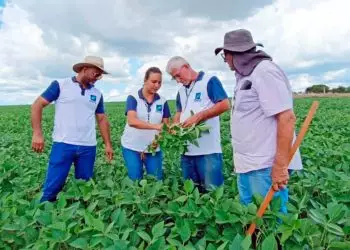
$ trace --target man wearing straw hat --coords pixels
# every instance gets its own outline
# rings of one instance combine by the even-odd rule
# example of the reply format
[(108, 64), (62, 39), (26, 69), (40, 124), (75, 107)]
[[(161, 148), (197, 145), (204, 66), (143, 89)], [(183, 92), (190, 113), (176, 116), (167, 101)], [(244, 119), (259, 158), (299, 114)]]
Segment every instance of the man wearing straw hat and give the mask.
[(231, 118), (231, 130), (235, 170), (237, 174), (238, 187), (241, 203), (246, 204), (251, 202), (254, 194), (265, 196), (271, 186), (277, 191), (275, 196), (281, 198), (281, 212), (287, 213), (286, 203), (288, 199), (288, 190), (286, 186), (289, 178), (289, 170), (299, 170), (303, 168), (299, 151), (297, 151), (290, 165), (288, 164), (289, 154), (295, 134), (294, 130), (296, 118), (293, 112), (293, 98), (291, 86), (284, 72), (273, 62), (271, 57), (263, 51), (256, 49), (263, 44), (255, 43), (250, 32), (244, 29), (239, 29), (225, 33), (223, 46), (215, 50), (216, 55), (221, 51), (224, 60), (235, 73), (236, 77), (236, 85), (234, 91)]
[(42, 132), (41, 123), (43, 108), (53, 101), (55, 102), (55, 111), (53, 136), (53, 143), (50, 155), (45, 183), (41, 202), (48, 201), (55, 201), (57, 195), (63, 188), (71, 166), (74, 162), (75, 170), (75, 178), (80, 179), (88, 180), (92, 177), (96, 154), (96, 136), (95, 125), (96, 119), (104, 142), (106, 156), (109, 162), (113, 159), (113, 151), (110, 136), (110, 131), (109, 122), (105, 114), (104, 109), (103, 97), (101, 93), (94, 85), (96, 81), (101, 79), (103, 74), (108, 74), (104, 68), (104, 62), (102, 58), (93, 56), (86, 56), (84, 61), (74, 65), (73, 70), (78, 74), (73, 77), (53, 81), (49, 87), (39, 96), (33, 104), (31, 109), (32, 113), (31, 117), (33, 130), (32, 147), (35, 152), (43, 152), (44, 148), (44, 137)]

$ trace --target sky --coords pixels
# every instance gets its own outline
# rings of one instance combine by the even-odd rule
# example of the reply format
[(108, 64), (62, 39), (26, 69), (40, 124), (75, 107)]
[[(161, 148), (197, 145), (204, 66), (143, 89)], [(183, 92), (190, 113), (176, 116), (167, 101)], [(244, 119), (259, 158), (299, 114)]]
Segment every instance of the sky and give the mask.
[(124, 101), (129, 94), (134, 93), (142, 87), (145, 70), (153, 65), (163, 70), (163, 85), (159, 93), (168, 99), (174, 99), (179, 85), (170, 79), (165, 70), (168, 59), (177, 55), (185, 57), (196, 71), (202, 70), (218, 76), (229, 96), (232, 94), (235, 82), (234, 74), (223, 61), (221, 56), (214, 56), (214, 49), (222, 45), (224, 33), (241, 27), (252, 31), (254, 41), (264, 43), (264, 51), (271, 55), (276, 63), (287, 73), (294, 91), (303, 91), (309, 86), (322, 83), (333, 87), (350, 85), (350, 24), (347, 20), (350, 0), (222, 0), (217, 2), (210, 0), (179, 0), (175, 1), (153, 0), (106, 0), (100, 1), (94, 0), (0, 0), (0, 105), (31, 104), (48, 86), (54, 80), (73, 76), (72, 65), (83, 60), (86, 55), (94, 55), (104, 57), (105, 67), (111, 74), (95, 84), (102, 91), (105, 101)]

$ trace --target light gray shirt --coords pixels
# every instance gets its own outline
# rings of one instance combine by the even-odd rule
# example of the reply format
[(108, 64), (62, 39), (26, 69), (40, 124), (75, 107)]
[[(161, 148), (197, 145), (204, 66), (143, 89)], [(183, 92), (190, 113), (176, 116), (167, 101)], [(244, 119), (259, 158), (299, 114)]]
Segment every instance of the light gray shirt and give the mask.
[[(287, 78), (281, 69), (273, 62), (269, 60), (265, 60), (259, 63), (251, 75), (244, 77), (236, 73), (236, 77), (237, 83), (235, 87), (232, 103), (231, 122), (231, 130), (235, 171), (238, 173), (244, 173), (255, 170), (271, 167), (274, 161), (277, 148), (277, 121), (275, 115), (279, 113), (293, 108), (293, 96), (291, 87)], [(289, 167), (291, 169), (302, 169), (302, 160), (298, 149)]]

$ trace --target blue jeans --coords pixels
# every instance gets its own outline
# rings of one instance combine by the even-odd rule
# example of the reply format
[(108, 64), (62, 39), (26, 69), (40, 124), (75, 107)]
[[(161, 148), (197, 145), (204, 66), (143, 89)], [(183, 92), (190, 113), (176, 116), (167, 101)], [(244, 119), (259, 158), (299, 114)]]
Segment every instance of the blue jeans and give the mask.
[(183, 179), (191, 179), (195, 183), (200, 185), (204, 185), (205, 188), (208, 189), (222, 185), (224, 181), (223, 174), (223, 159), (221, 153), (215, 153), (213, 154), (194, 156), (181, 155), (181, 166), (183, 174)]
[(43, 195), (40, 202), (47, 201), (55, 201), (57, 195), (62, 189), (65, 183), (71, 167), (72, 163), (74, 163), (75, 169), (75, 178), (80, 179), (89, 180), (93, 175), (93, 171), (96, 154), (96, 146), (81, 146), (69, 144), (58, 142), (54, 142), (51, 150), (46, 178), (43, 190)]
[[(240, 200), (242, 204), (246, 205), (252, 202), (252, 198), (254, 194), (259, 194), (265, 197), (270, 188), (272, 184), (272, 180), (270, 175), (271, 173), (271, 167), (263, 169), (238, 174), (237, 183), (239, 192)], [(288, 191), (288, 187), (275, 193), (274, 198), (281, 197), (281, 207), (280, 211), (283, 213), (287, 213)]]
[(159, 180), (163, 179), (162, 160), (162, 152), (158, 151), (153, 157), (151, 153), (146, 153), (144, 161), (141, 158), (141, 152), (136, 151), (122, 147), (122, 152), (128, 173), (129, 178), (134, 181), (135, 180), (139, 180), (143, 178), (143, 165), (145, 165), (146, 170), (147, 174), (155, 176)]

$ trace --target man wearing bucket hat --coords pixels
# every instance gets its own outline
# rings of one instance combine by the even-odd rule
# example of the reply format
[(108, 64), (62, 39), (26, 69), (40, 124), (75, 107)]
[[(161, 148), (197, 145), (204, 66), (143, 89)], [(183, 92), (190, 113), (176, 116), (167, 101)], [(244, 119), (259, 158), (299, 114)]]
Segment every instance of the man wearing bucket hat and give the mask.
[(102, 58), (93, 56), (86, 56), (84, 61), (74, 65), (73, 70), (78, 74), (73, 77), (53, 81), (49, 87), (36, 99), (31, 108), (32, 112), (31, 116), (33, 132), (32, 143), (32, 147), (35, 152), (43, 152), (44, 148), (44, 139), (41, 126), (41, 121), (43, 108), (53, 101), (55, 102), (55, 111), (53, 136), (53, 142), (48, 165), (48, 169), (44, 186), (43, 195), (40, 201), (55, 201), (57, 195), (63, 188), (71, 166), (74, 162), (75, 170), (75, 178), (80, 179), (89, 180), (93, 175), (93, 171), (96, 154), (96, 133), (95, 128), (96, 118), (103, 139), (105, 144), (105, 151), (108, 161), (113, 160), (113, 152), (110, 137), (110, 133), (109, 122), (105, 114), (104, 109), (103, 97), (101, 93), (94, 85), (97, 80), (101, 79), (103, 74), (108, 74), (104, 68), (104, 62)]
[(288, 199), (288, 190), (286, 186), (289, 178), (288, 168), (298, 170), (303, 168), (299, 150), (288, 167), (288, 155), (295, 136), (294, 128), (296, 119), (293, 110), (293, 99), (291, 86), (284, 72), (275, 64), (270, 56), (263, 51), (257, 50), (257, 46), (262, 46), (262, 44), (254, 42), (251, 33), (243, 28), (225, 33), (223, 46), (214, 50), (216, 55), (223, 50), (222, 56), (224, 60), (235, 73), (236, 77), (236, 84), (232, 101), (231, 130), (235, 171), (237, 175), (238, 188), (241, 202), (245, 204), (251, 203), (253, 194), (265, 196), (271, 185), (276, 191), (276, 198), (281, 197), (281, 212), (287, 213), (286, 203)]

